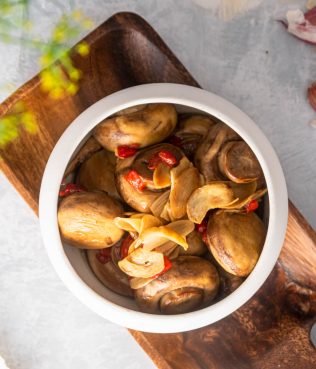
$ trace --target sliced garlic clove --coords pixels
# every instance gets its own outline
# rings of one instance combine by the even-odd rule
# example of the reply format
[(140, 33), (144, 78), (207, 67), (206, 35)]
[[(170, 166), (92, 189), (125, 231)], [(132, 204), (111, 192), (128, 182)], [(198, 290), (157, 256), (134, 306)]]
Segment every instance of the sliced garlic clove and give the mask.
[(153, 181), (155, 189), (162, 189), (170, 186), (171, 184), (170, 173), (170, 169), (167, 165), (160, 163), (154, 171), (153, 176)]
[(186, 239), (186, 236), (194, 230), (194, 225), (191, 221), (187, 220), (178, 220), (180, 221), (173, 222), (165, 226), (155, 227), (147, 229), (131, 244), (130, 249), (132, 251), (136, 249), (142, 245), (143, 248), (147, 250), (151, 250), (155, 249), (169, 241), (171, 241), (181, 246), (186, 250), (188, 246)]
[(170, 190), (166, 191), (154, 201), (150, 207), (151, 212), (157, 217), (161, 217), (164, 219), (161, 215), (164, 209), (164, 208), (168, 201), (169, 200)]
[(131, 232), (136, 232), (140, 235), (146, 229), (162, 225), (162, 223), (160, 219), (150, 214), (134, 214), (129, 217), (130, 218), (117, 217), (114, 221), (116, 226), (126, 231)]
[(219, 182), (213, 182), (197, 189), (193, 192), (188, 201), (187, 206), (187, 211), (188, 217), (191, 221), (195, 223), (200, 224), (209, 210), (219, 208), (230, 205), (234, 201), (236, 201), (233, 190), (227, 184)]
[(246, 198), (252, 195), (256, 191), (257, 187), (257, 182), (255, 181), (253, 182), (246, 183), (242, 184), (239, 184), (234, 182), (230, 182), (229, 185), (233, 191), (234, 195), (234, 197), (239, 199), (241, 200)]
[(171, 190), (169, 199), (170, 207), (170, 214), (172, 219), (179, 219), (183, 218), (186, 214), (186, 206), (189, 198), (194, 190), (196, 190), (200, 185), (200, 178), (198, 170), (194, 167), (190, 167), (183, 170), (180, 174), (174, 170), (171, 171)]
[(239, 200), (235, 202), (226, 206), (222, 206), (221, 209), (233, 209), (231, 210), (241, 209), (250, 202), (254, 200), (256, 200), (260, 198), (266, 194), (267, 190), (266, 188), (262, 189), (261, 189), (255, 192), (251, 195), (247, 197), (242, 199), (237, 199)]
[(137, 248), (130, 254), (122, 260), (118, 262), (118, 266), (123, 272), (132, 277), (149, 278), (161, 272), (164, 268), (164, 257), (162, 253), (147, 250), (143, 248)]

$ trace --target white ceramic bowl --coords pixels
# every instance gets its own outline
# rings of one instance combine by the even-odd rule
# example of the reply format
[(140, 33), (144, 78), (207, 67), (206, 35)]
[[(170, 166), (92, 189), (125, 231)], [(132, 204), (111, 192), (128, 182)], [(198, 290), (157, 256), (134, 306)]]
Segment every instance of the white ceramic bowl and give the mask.
[[(78, 299), (99, 315), (113, 322), (135, 330), (162, 333), (168, 333), (192, 330), (215, 322), (232, 313), (250, 299), (266, 280), (277, 260), (284, 240), (288, 216), (288, 201), (285, 179), (278, 159), (270, 143), (261, 131), (249, 117), (235, 106), (219, 96), (197, 88), (174, 84), (149, 84), (130, 88), (120, 91), (102, 99), (80, 114), (66, 130), (57, 143), (48, 161), (42, 181), (39, 205), (40, 224), (43, 238), (49, 257), (60, 278)], [(73, 155), (85, 141), (94, 127), (105, 118), (122, 109), (139, 104), (159, 102), (174, 103), (180, 111), (199, 111), (210, 114), (220, 119), (236, 131), (250, 146), (256, 155), (262, 167), (266, 179), (269, 196), (269, 216), (267, 236), (259, 261), (252, 272), (239, 288), (227, 297), (211, 306), (190, 313), (175, 315), (155, 315), (139, 312), (134, 302), (130, 299), (118, 295), (104, 287), (90, 270), (82, 251), (62, 243), (59, 232), (57, 220), (57, 205), (59, 188), (66, 166)]]

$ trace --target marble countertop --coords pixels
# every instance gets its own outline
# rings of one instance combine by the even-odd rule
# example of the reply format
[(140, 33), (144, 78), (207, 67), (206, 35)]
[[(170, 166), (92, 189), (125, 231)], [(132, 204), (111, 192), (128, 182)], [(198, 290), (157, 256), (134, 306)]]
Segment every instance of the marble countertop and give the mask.
[[(294, 3), (290, 0), (252, 0), (249, 11), (245, 11), (247, 0), (243, 0), (244, 9), (234, 17), (224, 6), (228, 0), (150, 0), (64, 1), (30, 0), (30, 16), (35, 26), (33, 31), (45, 39), (61, 14), (70, 10), (71, 3), (93, 19), (97, 26), (117, 11), (132, 11), (140, 14), (153, 26), (197, 80), (205, 88), (226, 98), (238, 106), (254, 119), (271, 141), (279, 156), (286, 176), (290, 198), (312, 225), (316, 228), (316, 168), (315, 163), (316, 131), (308, 124), (316, 115), (307, 102), (305, 89), (316, 77), (316, 65), (315, 48), (292, 37), (273, 17), (276, 11), (286, 3)], [(49, 262), (40, 237), (38, 220), (4, 177), (0, 174), (0, 292), (0, 352), (10, 368), (36, 369), (105, 368), (149, 369), (155, 367), (150, 360), (125, 329), (114, 325), (97, 316), (76, 300), (60, 281)], [(38, 55), (34, 50), (27, 50), (19, 45), (0, 45), (0, 87), (10, 82), (18, 86), (38, 72), (39, 68), (34, 61)], [(0, 99), (5, 98), (8, 92), (0, 89)], [(305, 1), (294, 1), (302, 6)]]

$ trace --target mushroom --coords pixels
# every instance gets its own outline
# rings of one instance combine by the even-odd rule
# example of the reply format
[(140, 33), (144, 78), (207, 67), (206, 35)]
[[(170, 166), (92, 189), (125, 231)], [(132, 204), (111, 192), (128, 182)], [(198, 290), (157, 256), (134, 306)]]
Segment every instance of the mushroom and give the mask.
[(172, 262), (172, 267), (168, 271), (141, 288), (135, 290), (135, 300), (141, 310), (148, 313), (178, 314), (196, 310), (210, 303), (216, 295), (219, 287), (219, 276), (215, 267), (208, 261), (202, 258), (194, 256), (181, 256)]
[(168, 188), (171, 184), (167, 183), (165, 188), (156, 188), (154, 181), (155, 170), (154, 167), (159, 165), (158, 155), (162, 152), (169, 153), (174, 160), (174, 165), (178, 164), (183, 155), (180, 149), (170, 144), (163, 143), (141, 150), (134, 156), (123, 160), (119, 160), (116, 169), (116, 183), (119, 193), (126, 203), (139, 212), (151, 212), (150, 207)]
[(215, 123), (213, 119), (208, 116), (198, 114), (188, 115), (186, 114), (179, 117), (179, 122), (177, 128), (174, 133), (174, 136), (171, 137), (171, 143), (177, 143), (181, 148), (187, 157), (191, 159), (194, 155), (201, 140), (206, 136), (208, 132)]
[(123, 231), (116, 226), (114, 222), (114, 218), (123, 214), (123, 209), (121, 204), (102, 191), (94, 192), (76, 192), (62, 199), (59, 206), (58, 213), (58, 222), (61, 235), (65, 241), (71, 245), (79, 248), (94, 249), (106, 248), (111, 246), (119, 240), (123, 236)]
[(102, 150), (102, 146), (96, 141), (94, 137), (90, 136), (87, 140), (82, 146), (68, 165), (65, 172), (64, 177), (66, 177), (77, 169), (78, 166), (86, 160), (97, 151)]
[(207, 252), (207, 248), (205, 244), (202, 239), (202, 237), (200, 233), (196, 231), (193, 231), (188, 235), (186, 241), (187, 239), (188, 247), (186, 251), (183, 247), (179, 247), (179, 255), (201, 256)]
[(111, 290), (121, 295), (131, 297), (134, 295), (132, 290), (130, 287), (129, 280), (126, 274), (121, 271), (116, 264), (115, 259), (111, 255), (111, 251), (116, 248), (120, 249), (120, 242), (110, 248), (98, 250), (87, 250), (87, 255), (88, 261), (92, 270), (99, 280), (104, 285)]
[(175, 127), (177, 122), (177, 113), (175, 107), (170, 104), (152, 104), (146, 105), (139, 110), (132, 112), (122, 113), (118, 116), (114, 116), (106, 119), (95, 128), (93, 134), (96, 140), (107, 150), (115, 152), (119, 146), (128, 146), (133, 145), (142, 148), (162, 141), (171, 134)]
[(234, 275), (227, 272), (219, 266), (218, 269), (219, 274), (220, 278), (220, 288), (219, 295), (222, 299), (223, 298), (227, 296), (233, 292), (244, 282), (245, 278)]
[(80, 165), (76, 178), (76, 183), (82, 186), (89, 191), (92, 190), (101, 190), (107, 192), (111, 196), (119, 199), (118, 193), (116, 189), (114, 175), (116, 163), (116, 158), (114, 154), (102, 149), (94, 154)]
[(240, 140), (240, 136), (233, 130), (224, 123), (217, 123), (210, 129), (208, 133), (204, 138), (202, 142), (197, 149), (195, 155), (194, 160), (195, 164), (199, 170), (204, 176), (207, 183), (214, 181), (221, 181), (225, 179), (225, 178), (220, 171), (218, 163), (218, 155), (222, 147), (222, 145), (229, 141)]
[(218, 161), (220, 172), (232, 181), (238, 183), (244, 183), (256, 181), (263, 176), (261, 167), (256, 157), (248, 145), (243, 141), (233, 141), (227, 143), (223, 145), (218, 157)]
[(212, 215), (209, 219), (207, 230), (207, 240), (209, 249), (212, 254), (221, 267), (229, 273), (240, 277), (244, 277), (250, 274), (258, 260), (264, 243), (266, 232), (265, 227), (262, 221), (254, 212), (248, 213), (233, 213), (218, 211)]

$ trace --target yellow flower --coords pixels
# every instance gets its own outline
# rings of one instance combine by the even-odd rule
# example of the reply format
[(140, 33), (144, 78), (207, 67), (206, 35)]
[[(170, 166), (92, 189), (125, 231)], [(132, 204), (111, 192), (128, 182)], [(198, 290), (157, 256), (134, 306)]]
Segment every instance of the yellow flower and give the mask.
[(69, 94), (74, 95), (76, 94), (78, 90), (78, 86), (76, 84), (72, 83), (71, 83), (67, 86), (66, 90)]
[(41, 56), (39, 60), (42, 67), (46, 67), (53, 62), (53, 59), (51, 55), (45, 54)]
[(38, 127), (36, 121), (34, 114), (30, 111), (26, 111), (22, 116), (22, 121), (25, 128), (29, 133), (33, 133), (37, 132)]
[(44, 91), (50, 91), (55, 85), (55, 81), (53, 76), (50, 72), (49, 70), (45, 70), (40, 73), (41, 81), (41, 86)]
[(87, 56), (89, 54), (90, 50), (90, 49), (89, 45), (85, 42), (84, 41), (80, 43), (76, 46), (76, 51), (82, 56)]
[(64, 96), (64, 92), (62, 88), (60, 87), (56, 87), (50, 91), (49, 95), (51, 98), (56, 100), (59, 99)]
[(69, 70), (69, 76), (72, 81), (77, 81), (81, 78), (82, 74), (82, 73), (79, 69), (75, 68), (73, 68), (73, 70), (72, 68), (70, 72)]
[(66, 34), (65, 30), (59, 27), (57, 28), (56, 28), (53, 34), (53, 40), (57, 42), (58, 42), (62, 43), (61, 42), (65, 41), (67, 35)]
[(34, 133), (37, 131), (37, 125), (35, 116), (32, 112), (28, 110), (22, 102), (17, 102), (12, 108), (10, 113), (0, 118), (0, 147), (2, 147), (13, 140), (18, 137), (20, 128), (24, 127), (27, 132)]

